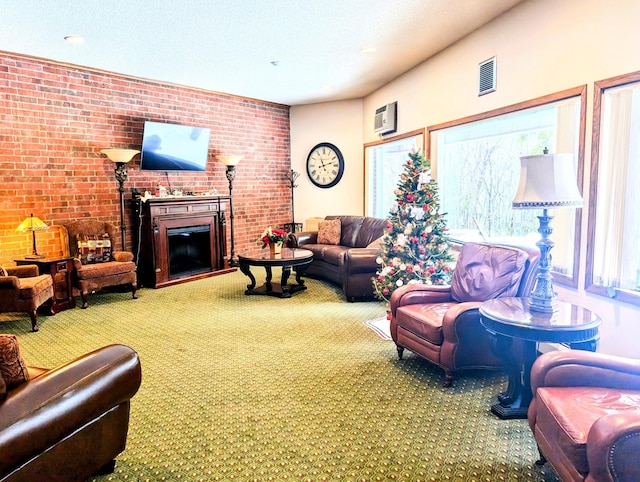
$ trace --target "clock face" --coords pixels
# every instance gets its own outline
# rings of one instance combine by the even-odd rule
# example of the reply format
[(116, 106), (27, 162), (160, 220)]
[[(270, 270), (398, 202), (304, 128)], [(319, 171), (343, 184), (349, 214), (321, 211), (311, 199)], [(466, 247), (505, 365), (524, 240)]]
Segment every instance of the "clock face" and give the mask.
[(328, 188), (337, 184), (340, 180), (344, 171), (344, 160), (341, 152), (335, 145), (328, 143), (321, 143), (312, 148), (307, 159), (307, 173), (312, 183), (321, 188)]

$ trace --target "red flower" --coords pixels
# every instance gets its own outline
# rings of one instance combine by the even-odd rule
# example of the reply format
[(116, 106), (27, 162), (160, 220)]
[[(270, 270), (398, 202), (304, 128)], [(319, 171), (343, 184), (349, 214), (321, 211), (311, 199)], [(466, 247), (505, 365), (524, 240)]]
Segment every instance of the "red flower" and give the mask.
[(413, 202), (414, 198), (413, 194), (409, 193), (406, 197), (408, 202)]
[(387, 295), (389, 294), (389, 290), (386, 288), (385, 287), (382, 291), (383, 295)]

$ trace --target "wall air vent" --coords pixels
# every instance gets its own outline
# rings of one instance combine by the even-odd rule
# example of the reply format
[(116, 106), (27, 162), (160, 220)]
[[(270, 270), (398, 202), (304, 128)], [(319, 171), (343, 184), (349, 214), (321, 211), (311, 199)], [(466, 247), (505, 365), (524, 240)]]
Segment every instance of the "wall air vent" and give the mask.
[(479, 64), (479, 96), (487, 94), (496, 90), (496, 57), (494, 57), (484, 61)]
[(375, 110), (374, 125), (374, 132), (381, 135), (396, 132), (397, 114), (397, 102), (393, 102)]

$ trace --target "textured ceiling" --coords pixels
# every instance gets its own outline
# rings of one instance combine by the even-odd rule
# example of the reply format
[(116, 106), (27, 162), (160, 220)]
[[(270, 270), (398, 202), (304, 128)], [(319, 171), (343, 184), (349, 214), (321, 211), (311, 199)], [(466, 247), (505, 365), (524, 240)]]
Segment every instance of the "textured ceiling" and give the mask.
[[(0, 0), (0, 50), (28, 55), (150, 79), (174, 83), (290, 105), (356, 98), (365, 96), (509, 9), (522, 0), (234, 0)], [(72, 45), (62, 39), (68, 35), (79, 35), (86, 41), (81, 45)], [(376, 53), (366, 55), (360, 52), (364, 47), (376, 47)]]

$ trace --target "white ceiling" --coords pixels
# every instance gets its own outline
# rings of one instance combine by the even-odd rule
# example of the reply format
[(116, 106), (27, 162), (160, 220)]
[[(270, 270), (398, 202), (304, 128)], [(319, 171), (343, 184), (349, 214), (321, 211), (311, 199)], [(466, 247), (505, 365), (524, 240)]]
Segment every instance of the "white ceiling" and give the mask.
[[(106, 0), (0, 0), (0, 50), (18, 53), (150, 79), (190, 86), (289, 105), (303, 104), (363, 97), (509, 9), (523, 0)], [(81, 45), (72, 45), (62, 39), (68, 35), (79, 35), (86, 41)], [(376, 53), (364, 55), (359, 51), (366, 47), (376, 47)]]

